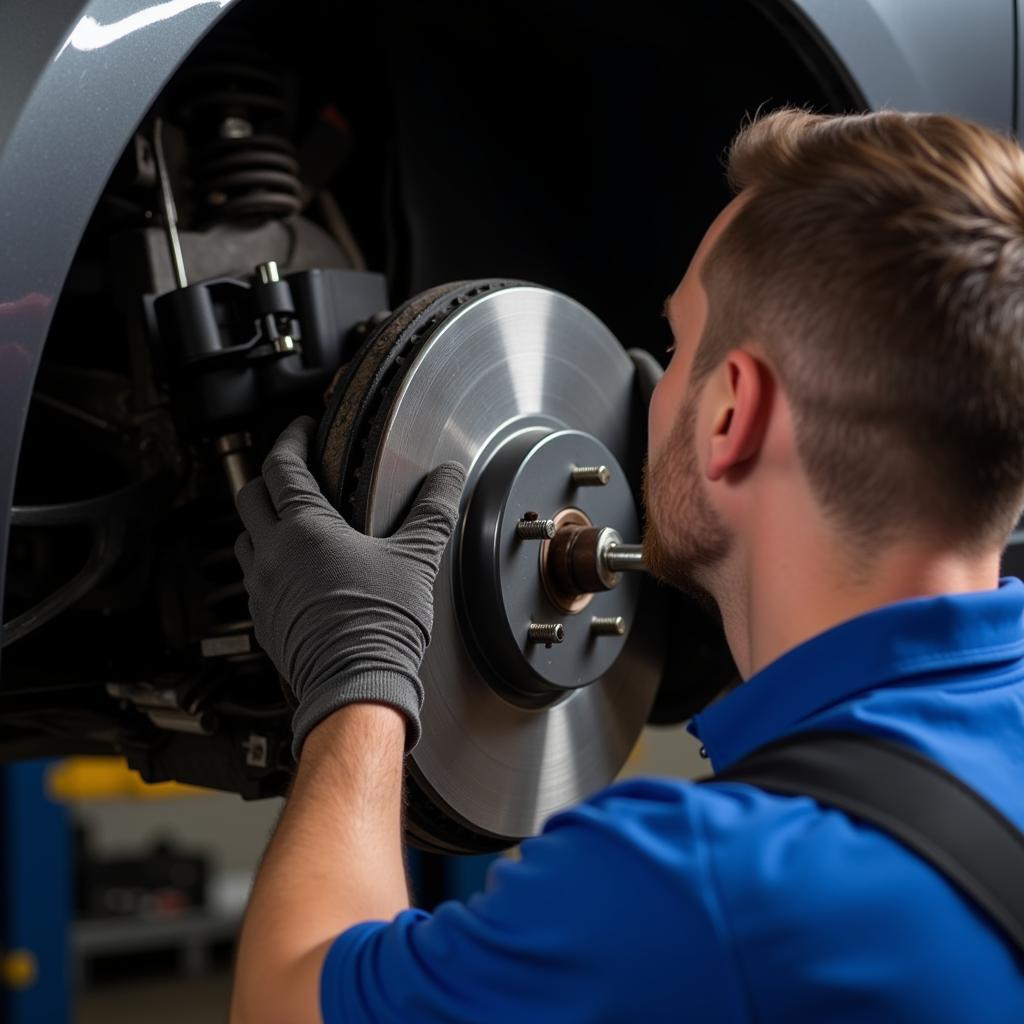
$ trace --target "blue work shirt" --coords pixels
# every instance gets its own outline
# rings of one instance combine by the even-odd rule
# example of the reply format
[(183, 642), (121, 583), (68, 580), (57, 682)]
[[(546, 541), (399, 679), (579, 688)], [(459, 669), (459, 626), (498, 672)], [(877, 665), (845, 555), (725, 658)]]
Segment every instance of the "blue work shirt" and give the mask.
[[(770, 795), (738, 782), (699, 786), (680, 780), (644, 779), (612, 785), (582, 805), (550, 818), (541, 836), (523, 842), (520, 861), (500, 860), (492, 869), (486, 891), (465, 904), (445, 903), (432, 915), (410, 909), (391, 922), (358, 924), (335, 940), (322, 971), (321, 996), (325, 1023), (544, 1022), (878, 1022), (1024, 1022), (1024, 971), (1008, 944), (976, 907), (937, 872), (886, 834), (806, 798)], [(769, 741), (808, 728), (851, 730), (899, 740), (938, 760), (1024, 829), (1024, 585), (1012, 578), (993, 591), (903, 601), (853, 619), (791, 650), (698, 716), (694, 728), (720, 770)]]

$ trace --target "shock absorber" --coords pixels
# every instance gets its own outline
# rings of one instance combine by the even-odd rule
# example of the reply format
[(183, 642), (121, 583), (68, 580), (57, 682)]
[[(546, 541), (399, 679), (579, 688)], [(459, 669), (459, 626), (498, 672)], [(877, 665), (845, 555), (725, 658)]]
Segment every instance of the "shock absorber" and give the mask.
[(177, 98), (177, 115), (185, 128), (190, 150), (190, 174), (197, 217), (202, 222), (288, 216), (298, 212), (302, 206), (300, 172), (294, 145), (290, 138), (291, 107), (286, 80), (272, 57), (241, 33), (220, 35), (206, 51), (200, 51), (183, 71)]

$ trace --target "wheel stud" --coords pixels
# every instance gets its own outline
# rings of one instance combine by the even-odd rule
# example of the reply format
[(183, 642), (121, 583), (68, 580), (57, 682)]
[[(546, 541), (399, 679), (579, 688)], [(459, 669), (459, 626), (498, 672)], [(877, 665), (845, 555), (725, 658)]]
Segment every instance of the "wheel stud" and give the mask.
[(609, 483), (611, 475), (609, 469), (603, 465), (589, 466), (573, 467), (571, 471), (571, 479), (573, 484), (577, 486), (604, 486)]
[(551, 519), (542, 519), (536, 518), (536, 514), (528, 514), (516, 524), (517, 536), (523, 540), (549, 540), (554, 537), (557, 527), (555, 521)]
[(546, 648), (550, 648), (554, 643), (562, 643), (565, 638), (564, 626), (560, 623), (555, 624), (549, 623), (531, 623), (528, 632), (529, 640), (533, 643), (543, 643)]

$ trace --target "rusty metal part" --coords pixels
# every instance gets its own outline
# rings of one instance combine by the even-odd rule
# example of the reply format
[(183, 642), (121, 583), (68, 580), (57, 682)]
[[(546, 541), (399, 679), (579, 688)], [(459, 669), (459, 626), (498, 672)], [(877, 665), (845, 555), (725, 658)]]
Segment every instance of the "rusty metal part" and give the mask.
[(546, 564), (542, 564), (542, 574), (547, 580), (548, 590), (556, 604), (567, 609), (583, 596), (612, 589), (619, 583), (620, 575), (609, 565), (608, 553), (623, 547), (620, 535), (612, 528), (567, 521), (559, 527), (546, 552)]
[(568, 507), (559, 511), (553, 518), (556, 528), (554, 539), (541, 543), (539, 562), (541, 580), (546, 594), (555, 606), (569, 614), (580, 614), (591, 602), (594, 593), (576, 587), (572, 581), (573, 577), (570, 564), (572, 553), (570, 542), (580, 530), (594, 526), (588, 516), (578, 508)]

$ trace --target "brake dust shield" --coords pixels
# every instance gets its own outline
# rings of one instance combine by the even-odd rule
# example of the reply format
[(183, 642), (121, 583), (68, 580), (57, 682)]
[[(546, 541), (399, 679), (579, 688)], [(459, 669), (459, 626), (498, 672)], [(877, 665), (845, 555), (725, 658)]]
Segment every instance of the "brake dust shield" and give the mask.
[[(557, 292), (517, 282), (477, 281), (441, 286), (413, 298), (376, 327), (351, 362), (339, 371), (319, 433), (318, 458), (324, 491), (352, 524), (373, 535), (388, 535), (400, 524), (425, 474), (443, 461), (458, 460), (470, 471), (459, 522), (437, 578), (432, 639), (420, 674), (425, 690), (421, 740), (408, 759), (407, 837), (423, 849), (470, 853), (501, 849), (537, 832), (550, 814), (582, 800), (611, 781), (623, 765), (648, 717), (659, 684), (664, 654), (661, 605), (649, 580), (630, 574), (606, 591), (565, 599), (543, 569), (552, 543), (545, 537), (524, 540), (520, 523), (534, 519), (611, 526), (627, 541), (639, 539), (637, 501), (642, 443), (638, 441), (633, 362), (605, 326), (584, 307)], [(584, 485), (572, 469), (601, 465), (610, 471)], [(562, 640), (542, 641), (560, 625)]]

